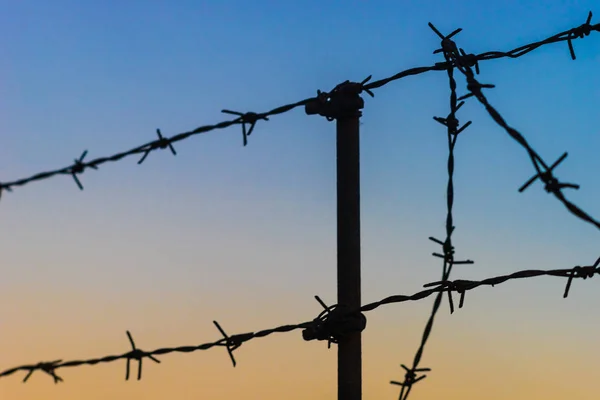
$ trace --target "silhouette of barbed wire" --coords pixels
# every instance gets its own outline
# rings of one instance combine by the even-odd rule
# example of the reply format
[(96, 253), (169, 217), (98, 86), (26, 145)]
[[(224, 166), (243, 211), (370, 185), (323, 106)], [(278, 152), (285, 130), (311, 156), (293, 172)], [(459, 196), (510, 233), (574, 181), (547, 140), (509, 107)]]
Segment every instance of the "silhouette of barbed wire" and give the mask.
[[(450, 277), (453, 266), (457, 264), (473, 264), (472, 260), (455, 261), (454, 257), (455, 249), (452, 242), (452, 235), (455, 229), (453, 220), (454, 186), (453, 180), (454, 170), (454, 150), (459, 134), (472, 124), (470, 120), (459, 128), (459, 121), (456, 117), (456, 113), (463, 105), (464, 101), (459, 103), (456, 91), (457, 85), (454, 75), (454, 67), (449, 67), (447, 71), (450, 89), (450, 113), (446, 118), (434, 117), (434, 120), (445, 126), (447, 130), (448, 149), (447, 170), (448, 179), (446, 193), (447, 205), (446, 226), (446, 239), (442, 241), (432, 237), (428, 238), (441, 246), (443, 254), (433, 252), (433, 255), (443, 259), (442, 281), (446, 282)], [(407, 399), (414, 383), (424, 379), (426, 375), (417, 377), (417, 373), (430, 371), (430, 368), (418, 368), (426, 345), (432, 331), (436, 316), (441, 304), (443, 292), (439, 292), (435, 298), (432, 310), (424, 329), (420, 344), (415, 354), (413, 364), (411, 368), (401, 365), (406, 371), (404, 382), (391, 381), (391, 384), (401, 385), (400, 400)], [(451, 61), (450, 55), (443, 53), (447, 62)]]
[[(583, 266), (578, 266), (568, 269), (542, 270), (525, 270), (506, 275), (489, 278), (479, 281), (464, 280), (444, 281), (434, 282), (423, 285), (426, 289), (411, 295), (392, 295), (381, 300), (363, 305), (357, 310), (348, 310), (342, 315), (331, 312), (336, 306), (327, 306), (316, 296), (317, 300), (322, 304), (326, 311), (321, 313), (315, 319), (297, 324), (283, 325), (278, 327), (228, 336), (217, 322), (213, 322), (223, 337), (216, 341), (195, 345), (159, 348), (151, 351), (145, 351), (137, 348), (129, 331), (126, 332), (132, 349), (128, 352), (118, 355), (110, 355), (97, 358), (68, 361), (59, 360), (19, 366), (0, 372), (0, 378), (7, 377), (21, 371), (28, 371), (23, 382), (27, 382), (34, 371), (41, 371), (53, 377), (55, 384), (64, 380), (55, 373), (58, 369), (70, 367), (78, 367), (86, 365), (95, 365), (114, 362), (121, 360), (126, 360), (126, 380), (129, 380), (129, 365), (132, 360), (138, 361), (138, 381), (142, 378), (142, 360), (148, 358), (159, 364), (161, 362), (155, 357), (171, 353), (189, 353), (221, 346), (226, 348), (235, 368), (236, 362), (232, 352), (244, 343), (257, 338), (268, 336), (272, 334), (289, 332), (299, 329), (304, 329), (308, 332), (321, 332), (320, 337), (313, 337), (303, 333), (304, 340), (326, 340), (330, 343), (336, 343), (336, 335), (343, 334), (345, 327), (340, 328), (340, 325), (345, 325), (349, 319), (354, 319), (353, 315), (374, 310), (385, 305), (405, 302), (422, 300), (436, 293), (447, 293), (451, 304), (450, 312), (454, 312), (452, 297), (452, 292), (457, 292), (460, 296), (459, 308), (463, 308), (465, 292), (481, 286), (494, 286), (510, 280), (549, 276), (568, 278), (563, 297), (567, 298), (574, 278), (586, 279), (600, 273), (600, 256), (593, 265)], [(323, 328), (328, 326), (329, 322), (328, 332), (323, 333)], [(333, 316), (331, 322), (328, 316)]]
[[(446, 64), (451, 63), (455, 67), (466, 76), (468, 94), (463, 96), (459, 100), (475, 97), (485, 108), (494, 121), (500, 126), (516, 141), (526, 150), (536, 171), (535, 175), (522, 185), (518, 192), (523, 191), (539, 178), (543, 183), (546, 191), (553, 194), (572, 214), (582, 220), (591, 224), (600, 230), (600, 223), (576, 205), (567, 199), (561, 191), (566, 188), (579, 189), (579, 185), (570, 183), (561, 183), (553, 174), (553, 169), (559, 165), (567, 156), (567, 151), (555, 162), (549, 167), (541, 157), (529, 144), (522, 134), (515, 129), (509, 126), (501, 115), (488, 101), (481, 89), (494, 87), (496, 85), (486, 84), (481, 84), (476, 78), (471, 66), (471, 57), (451, 39), (456, 34), (463, 29), (458, 29), (447, 36), (442, 35), (430, 22), (431, 27), (441, 39), (441, 49), (433, 53), (443, 51), (446, 58)], [(576, 59), (572, 44), (572, 39), (588, 36), (594, 30), (600, 30), (598, 25), (591, 25), (592, 12), (589, 12), (586, 22), (578, 27), (546, 39), (546, 43), (568, 40), (572, 60)], [(536, 48), (542, 45), (540, 43)]]
[[(0, 373), (0, 378), (21, 371), (28, 371), (23, 382), (27, 382), (34, 371), (41, 371), (51, 376), (56, 384), (63, 379), (56, 374), (56, 369), (126, 360), (126, 380), (130, 379), (130, 361), (138, 361), (138, 381), (142, 376), (142, 362), (146, 357), (160, 364), (156, 356), (176, 352), (188, 353), (220, 346), (225, 347), (234, 367), (237, 363), (232, 352), (247, 341), (279, 332), (289, 332), (304, 328), (303, 335), (304, 340), (327, 340), (329, 345), (338, 341), (339, 337), (349, 330), (363, 330), (367, 324), (363, 313), (388, 304), (420, 300), (436, 293), (432, 311), (425, 327), (420, 345), (416, 353), (412, 367), (401, 364), (405, 371), (404, 382), (390, 381), (402, 387), (399, 400), (406, 400), (410, 394), (413, 384), (425, 378), (421, 373), (430, 371), (430, 368), (418, 368), (444, 294), (448, 294), (450, 312), (454, 313), (453, 291), (460, 294), (459, 309), (463, 306), (466, 291), (485, 285), (493, 286), (511, 279), (530, 278), (544, 275), (568, 277), (563, 297), (567, 298), (573, 278), (589, 278), (600, 272), (600, 257), (594, 265), (563, 270), (529, 270), (479, 281), (461, 280), (449, 281), (454, 264), (472, 264), (471, 260), (455, 261), (452, 237), (454, 230), (452, 210), (454, 199), (453, 179), (454, 167), (454, 148), (458, 136), (471, 122), (467, 123), (460, 128), (455, 114), (469, 97), (475, 97), (486, 109), (495, 122), (499, 125), (528, 152), (537, 173), (518, 190), (523, 191), (539, 178), (544, 183), (546, 191), (553, 194), (573, 215), (600, 228), (600, 223), (567, 199), (561, 191), (566, 188), (578, 189), (579, 185), (559, 182), (552, 172), (567, 156), (566, 152), (549, 167), (516, 129), (510, 127), (482, 93), (482, 89), (495, 87), (489, 84), (481, 84), (475, 77), (473, 70), (479, 75), (479, 62), (501, 58), (518, 58), (542, 46), (567, 40), (571, 59), (576, 60), (572, 40), (589, 36), (593, 31), (600, 32), (600, 24), (591, 25), (591, 11), (585, 23), (540, 41), (521, 46), (508, 52), (493, 51), (479, 54), (468, 54), (451, 39), (463, 29), (456, 30), (444, 37), (430, 22), (429, 27), (441, 38), (441, 47), (433, 53), (443, 53), (445, 61), (426, 67), (411, 68), (384, 79), (368, 83), (370, 76), (357, 85), (363, 91), (373, 96), (372, 90), (402, 78), (431, 71), (446, 71), (450, 82), (450, 113), (446, 118), (434, 117), (436, 121), (446, 126), (449, 149), (447, 170), (448, 174), (447, 193), (446, 236), (444, 242), (431, 236), (429, 239), (442, 246), (442, 253), (432, 253), (443, 260), (442, 280), (423, 285), (430, 288), (409, 296), (395, 295), (363, 306), (358, 310), (347, 312), (336, 305), (328, 307), (317, 297), (325, 311), (311, 321), (253, 332), (228, 336), (217, 322), (212, 321), (224, 338), (217, 341), (194, 346), (162, 348), (147, 352), (137, 348), (129, 331), (126, 331), (132, 349), (127, 353), (86, 360), (65, 361), (58, 360), (13, 368)], [(137, 164), (142, 164), (150, 153), (157, 150), (169, 148), (173, 155), (177, 155), (173, 143), (184, 140), (192, 136), (238, 124), (242, 125), (243, 145), (247, 146), (247, 140), (260, 120), (268, 121), (271, 116), (285, 113), (316, 100), (328, 102), (338, 86), (330, 92), (317, 92), (317, 97), (278, 107), (270, 111), (262, 113), (222, 110), (223, 113), (237, 115), (235, 119), (201, 127), (165, 138), (157, 128), (158, 139), (127, 151), (85, 162), (87, 150), (69, 166), (58, 170), (43, 172), (15, 181), (0, 183), (0, 197), (3, 190), (11, 191), (15, 187), (61, 175), (71, 175), (78, 187), (84, 190), (79, 177), (87, 168), (96, 169), (106, 162), (115, 162), (136, 154), (142, 155)], [(468, 94), (459, 98), (456, 93), (455, 67), (466, 77)]]
[[(434, 117), (434, 119), (447, 127), (449, 148), (447, 197), (448, 207), (446, 223), (446, 238), (444, 242), (434, 238), (430, 238), (444, 248), (444, 255), (433, 253), (444, 260), (441, 284), (448, 281), (454, 263), (454, 248), (450, 237), (455, 228), (453, 224), (452, 207), (454, 196), (452, 176), (454, 169), (454, 161), (453, 150), (459, 133), (469, 126), (471, 121), (465, 124), (462, 128), (458, 128), (459, 122), (455, 116), (456, 111), (463, 105), (465, 101), (457, 102), (475, 96), (484, 105), (493, 119), (527, 150), (537, 171), (536, 175), (523, 185), (518, 192), (522, 192), (539, 177), (546, 185), (546, 190), (553, 193), (574, 215), (600, 228), (599, 224), (583, 211), (565, 198), (560, 189), (565, 188), (579, 188), (579, 185), (560, 183), (552, 175), (552, 170), (566, 158), (567, 152), (548, 168), (541, 158), (529, 145), (521, 134), (506, 124), (501, 116), (489, 103), (481, 92), (481, 88), (490, 88), (494, 85), (482, 85), (476, 80), (472, 68), (474, 66), (478, 75), (480, 72), (479, 67), (473, 56), (466, 53), (463, 49), (459, 50), (452, 38), (463, 30), (459, 27), (448, 35), (444, 35), (431, 23), (427, 24), (441, 40), (441, 47), (432, 53), (443, 53), (451, 90), (450, 99), (451, 112), (447, 118)], [(401, 363), (401, 367), (406, 370), (404, 382), (391, 381), (391, 383), (402, 387), (398, 400), (406, 400), (409, 396), (413, 384), (425, 378), (426, 375), (417, 376), (418, 373), (431, 371), (431, 368), (418, 368), (427, 341), (431, 333), (437, 312), (441, 304), (442, 296), (440, 291), (435, 299), (432, 311), (425, 327), (420, 344), (414, 359), (413, 366), (409, 368)], [(589, 12), (586, 22), (578, 27), (552, 37), (527, 48), (523, 46), (516, 53), (518, 57), (546, 43), (567, 40), (572, 59), (576, 59), (572, 45), (571, 39), (575, 37), (583, 37), (590, 34), (592, 13)], [(454, 68), (458, 68), (467, 78), (467, 86), (470, 94), (457, 99), (456, 92), (456, 81), (453, 74)], [(452, 313), (453, 307), (452, 297), (448, 297)], [(538, 161), (546, 170), (542, 172), (538, 165)], [(461, 306), (464, 299), (464, 291), (460, 301)], [(469, 260), (462, 263), (473, 263)], [(523, 48), (528, 51), (522, 53)]]
[[(216, 124), (202, 126), (190, 131), (177, 134), (170, 137), (164, 137), (158, 129), (158, 139), (134, 148), (105, 157), (101, 157), (86, 162), (82, 161), (88, 150), (71, 165), (63, 168), (38, 173), (25, 178), (6, 182), (0, 182), (0, 197), (5, 190), (11, 192), (13, 188), (60, 175), (71, 175), (78, 187), (83, 191), (83, 186), (78, 177), (89, 168), (96, 169), (101, 165), (110, 162), (116, 162), (133, 155), (143, 155), (137, 164), (141, 164), (151, 152), (168, 148), (176, 155), (173, 143), (187, 139), (192, 136), (232, 126), (238, 124), (242, 125), (243, 145), (247, 145), (247, 138), (253, 131), (257, 122), (261, 120), (268, 121), (268, 117), (285, 113), (302, 106), (317, 99), (328, 99), (329, 93), (319, 91), (317, 96), (274, 108), (269, 111), (260, 113), (252, 112), (241, 112), (226, 110), (221, 110), (224, 113), (237, 115), (235, 119), (220, 122)], [(478, 55), (472, 54), (462, 54), (462, 62), (470, 67), (474, 66), (479, 72), (479, 62), (502, 58), (518, 58), (542, 46), (567, 40), (572, 58), (576, 59), (571, 40), (587, 36), (593, 31), (600, 32), (600, 24), (591, 25), (591, 11), (586, 24), (562, 32), (540, 41), (527, 44), (506, 52), (498, 51), (489, 51)], [(418, 67), (408, 69), (386, 78), (362, 85), (362, 90), (372, 94), (371, 91), (403, 78), (431, 71), (445, 71), (455, 66), (453, 61), (445, 61), (432, 66)]]

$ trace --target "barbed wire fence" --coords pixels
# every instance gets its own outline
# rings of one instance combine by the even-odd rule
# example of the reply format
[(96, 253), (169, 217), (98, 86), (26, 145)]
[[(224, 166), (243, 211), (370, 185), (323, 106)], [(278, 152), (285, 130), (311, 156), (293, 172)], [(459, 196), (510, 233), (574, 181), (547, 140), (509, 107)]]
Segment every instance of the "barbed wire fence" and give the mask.
[[(151, 351), (145, 351), (137, 348), (130, 332), (126, 331), (132, 350), (119, 355), (111, 355), (95, 358), (67, 361), (59, 360), (19, 366), (0, 372), (0, 378), (6, 377), (20, 371), (28, 372), (22, 381), (26, 383), (34, 371), (40, 371), (50, 375), (56, 383), (63, 381), (62, 377), (58, 376), (56, 371), (63, 368), (110, 363), (122, 360), (126, 360), (126, 374), (125, 379), (129, 381), (130, 371), (130, 364), (132, 360), (138, 362), (138, 381), (142, 376), (142, 360), (148, 358), (159, 364), (161, 362), (154, 357), (171, 353), (188, 353), (220, 347), (225, 347), (234, 367), (237, 365), (233, 352), (244, 343), (276, 333), (285, 333), (303, 329), (302, 335), (305, 340), (327, 340), (329, 345), (337, 342), (336, 328), (338, 324), (346, 315), (336, 313), (336, 305), (328, 306), (317, 296), (314, 296), (324, 309), (316, 318), (301, 323), (284, 325), (259, 331), (228, 335), (217, 321), (212, 321), (223, 337), (216, 341), (195, 345), (159, 348)], [(432, 282), (424, 285), (427, 289), (418, 292), (411, 295), (393, 295), (374, 302), (363, 305), (359, 310), (349, 310), (348, 314), (355, 314), (374, 310), (385, 305), (422, 300), (434, 294), (440, 296), (447, 292), (451, 312), (454, 312), (454, 301), (451, 293), (455, 292), (460, 295), (459, 308), (463, 307), (466, 292), (482, 286), (495, 286), (510, 280), (533, 278), (543, 276), (567, 278), (567, 283), (563, 295), (565, 299), (568, 295), (574, 278), (586, 279), (600, 273), (600, 257), (593, 264), (566, 269), (544, 270), (523, 270), (511, 274), (488, 278), (480, 281), (462, 280)]]
[[(145, 358), (160, 363), (156, 356), (172, 353), (188, 353), (224, 346), (235, 368), (234, 351), (248, 341), (278, 333), (292, 332), (302, 328), (303, 340), (327, 340), (328, 346), (339, 341), (349, 329), (355, 329), (357, 319), (363, 330), (366, 322), (362, 313), (387, 305), (409, 301), (419, 301), (435, 294), (433, 307), (411, 367), (401, 364), (405, 371), (404, 382), (390, 381), (401, 386), (400, 400), (408, 399), (414, 384), (427, 376), (421, 373), (431, 371), (419, 366), (425, 347), (433, 328), (435, 317), (440, 308), (443, 296), (447, 294), (451, 314), (455, 310), (452, 292), (459, 293), (459, 308), (463, 307), (466, 292), (482, 286), (494, 286), (510, 280), (548, 276), (568, 278), (563, 297), (568, 296), (574, 278), (588, 279), (600, 273), (600, 256), (593, 264), (565, 269), (545, 270), (530, 269), (478, 281), (466, 280), (449, 280), (454, 265), (473, 264), (471, 260), (455, 261), (452, 235), (455, 229), (452, 212), (454, 201), (454, 149), (459, 135), (470, 125), (471, 121), (460, 127), (456, 114), (467, 99), (473, 97), (484, 106), (490, 117), (527, 151), (536, 173), (518, 191), (522, 192), (538, 179), (544, 184), (544, 189), (562, 203), (572, 215), (600, 229), (599, 222), (566, 198), (562, 190), (568, 188), (579, 189), (579, 185), (560, 182), (552, 172), (567, 156), (567, 152), (549, 166), (517, 130), (508, 125), (499, 112), (489, 102), (481, 90), (495, 87), (490, 84), (481, 84), (474, 76), (480, 72), (479, 62), (503, 58), (518, 58), (546, 45), (567, 41), (572, 60), (576, 59), (572, 41), (600, 31), (600, 24), (591, 24), (592, 12), (589, 13), (585, 23), (537, 42), (527, 44), (506, 52), (492, 51), (479, 54), (468, 54), (451, 39), (462, 30), (457, 29), (448, 35), (442, 35), (432, 23), (428, 24), (441, 41), (441, 48), (433, 52), (443, 54), (445, 60), (432, 66), (412, 68), (367, 84), (371, 76), (359, 83), (344, 82), (329, 92), (317, 91), (317, 96), (278, 107), (263, 113), (222, 110), (223, 113), (235, 115), (234, 119), (200, 127), (166, 138), (158, 128), (157, 139), (132, 149), (86, 162), (87, 150), (69, 166), (35, 174), (26, 178), (0, 183), (0, 198), (4, 191), (11, 192), (14, 188), (60, 175), (71, 175), (78, 187), (83, 190), (79, 176), (88, 169), (97, 169), (102, 164), (119, 161), (134, 155), (142, 155), (137, 164), (142, 164), (151, 152), (169, 148), (173, 155), (177, 154), (173, 144), (196, 135), (241, 124), (244, 147), (258, 121), (269, 121), (269, 117), (285, 113), (301, 106), (316, 102), (328, 103), (342, 84), (352, 84), (373, 97), (373, 90), (403, 78), (432, 71), (447, 71), (450, 89), (450, 112), (446, 118), (434, 117), (435, 120), (446, 127), (448, 144), (446, 237), (443, 241), (432, 237), (428, 238), (442, 247), (442, 252), (432, 255), (442, 259), (442, 276), (440, 281), (425, 284), (422, 291), (409, 295), (393, 295), (353, 310), (342, 309), (337, 305), (327, 306), (319, 297), (314, 296), (324, 309), (316, 318), (304, 322), (229, 336), (217, 321), (212, 321), (222, 336), (219, 340), (196, 345), (160, 348), (146, 352), (137, 347), (130, 332), (126, 332), (132, 350), (122, 354), (89, 359), (65, 361), (61, 359), (18, 366), (0, 372), (0, 379), (22, 371), (27, 372), (22, 382), (27, 382), (34, 372), (41, 371), (52, 377), (55, 383), (64, 381), (57, 373), (58, 369), (115, 362), (126, 360), (126, 380), (129, 380), (131, 360), (138, 363), (137, 380), (142, 378), (142, 363)], [(455, 69), (465, 76), (469, 93), (461, 97), (457, 95), (457, 83), (454, 75)]]

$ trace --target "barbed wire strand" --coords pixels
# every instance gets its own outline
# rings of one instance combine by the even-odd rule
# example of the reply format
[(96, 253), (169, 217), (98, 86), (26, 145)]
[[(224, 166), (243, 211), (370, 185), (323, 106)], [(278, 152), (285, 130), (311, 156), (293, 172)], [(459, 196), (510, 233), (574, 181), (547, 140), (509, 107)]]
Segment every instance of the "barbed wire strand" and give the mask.
[[(561, 183), (553, 174), (553, 170), (567, 157), (568, 153), (563, 153), (561, 157), (549, 167), (541, 157), (530, 145), (521, 133), (514, 128), (508, 125), (501, 115), (488, 101), (481, 89), (494, 87), (496, 85), (482, 84), (477, 80), (471, 67), (470, 58), (464, 50), (458, 48), (455, 42), (450, 39), (451, 35), (442, 40), (442, 45), (444, 52), (450, 55), (453, 63), (466, 77), (468, 94), (459, 99), (474, 97), (483, 105), (490, 116), (500, 126), (518, 143), (526, 150), (536, 171), (535, 175), (522, 185), (518, 192), (523, 191), (539, 178), (543, 183), (546, 191), (553, 194), (566, 208), (569, 212), (578, 218), (600, 229), (600, 222), (593, 218), (579, 207), (567, 199), (562, 190), (567, 188), (579, 189), (580, 185), (569, 183)], [(548, 39), (547, 42), (568, 41), (571, 57), (574, 61), (576, 58), (572, 44), (572, 39), (588, 36), (594, 30), (599, 31), (598, 25), (591, 25), (592, 12), (589, 13), (585, 23), (577, 27)], [(458, 28), (455, 33), (461, 32)]]
[[(450, 113), (446, 118), (434, 117), (434, 120), (445, 126), (447, 130), (448, 150), (447, 171), (448, 177), (446, 195), (447, 202), (446, 231), (446, 239), (442, 241), (432, 237), (428, 238), (441, 246), (443, 254), (433, 252), (434, 256), (443, 258), (442, 281), (449, 281), (454, 264), (473, 264), (472, 260), (455, 261), (454, 257), (455, 249), (452, 243), (452, 235), (455, 229), (453, 218), (454, 190), (453, 178), (455, 165), (454, 160), (454, 150), (459, 134), (471, 124), (471, 120), (459, 128), (459, 121), (456, 117), (456, 113), (465, 102), (458, 102), (456, 90), (457, 84), (454, 75), (454, 67), (449, 67), (447, 71), (450, 89)], [(430, 371), (430, 368), (418, 368), (420, 363), (425, 347), (433, 329), (436, 315), (441, 305), (443, 292), (439, 292), (435, 298), (433, 307), (423, 332), (420, 344), (414, 357), (413, 365), (410, 369), (401, 363), (401, 367), (405, 370), (404, 382), (391, 381), (392, 384), (401, 386), (399, 400), (406, 400), (411, 392), (413, 384), (425, 378), (426, 375), (416, 376), (420, 373)], [(431, 27), (443, 40), (444, 38), (431, 23)], [(450, 55), (443, 53), (447, 63), (451, 61)]]
[[(126, 360), (126, 380), (129, 380), (129, 364), (133, 360), (138, 362), (137, 380), (142, 379), (142, 359), (149, 358), (156, 363), (161, 363), (155, 356), (173, 353), (189, 353), (221, 346), (226, 348), (235, 368), (236, 362), (232, 352), (244, 343), (254, 339), (268, 336), (272, 334), (289, 332), (299, 329), (311, 328), (320, 322), (320, 316), (313, 320), (291, 325), (286, 325), (254, 332), (245, 333), (228, 336), (216, 321), (212, 321), (224, 337), (216, 341), (196, 345), (160, 348), (150, 351), (144, 351), (137, 347), (130, 332), (126, 331), (132, 350), (119, 355), (110, 355), (98, 358), (68, 361), (59, 360), (19, 366), (0, 372), (0, 379), (21, 371), (28, 372), (22, 382), (27, 382), (34, 371), (41, 371), (52, 377), (55, 383), (64, 381), (56, 373), (57, 369), (72, 367), (89, 366)], [(457, 292), (460, 296), (459, 308), (463, 308), (465, 292), (481, 286), (493, 286), (512, 280), (548, 276), (568, 278), (563, 297), (567, 298), (574, 278), (588, 279), (600, 273), (600, 256), (593, 265), (583, 266), (578, 266), (568, 269), (542, 270), (525, 270), (506, 275), (489, 278), (480, 281), (462, 280), (432, 282), (424, 285), (425, 289), (412, 295), (392, 295), (381, 300), (363, 305), (359, 310), (350, 310), (348, 314), (371, 311), (383, 306), (402, 302), (422, 300), (436, 293), (447, 293), (452, 300), (451, 292)], [(327, 311), (336, 306), (328, 307), (323, 304)]]
[[(87, 168), (96, 169), (101, 165), (110, 162), (116, 162), (133, 155), (143, 154), (138, 164), (142, 163), (151, 152), (168, 148), (176, 155), (173, 144), (193, 136), (215, 130), (222, 129), (238, 124), (242, 124), (243, 144), (247, 145), (247, 138), (253, 131), (257, 122), (261, 120), (268, 121), (268, 117), (285, 113), (311, 102), (320, 97), (328, 97), (328, 93), (318, 92), (317, 97), (310, 98), (278, 107), (264, 113), (248, 112), (244, 113), (230, 110), (222, 110), (223, 113), (234, 114), (237, 118), (212, 125), (201, 126), (191, 131), (180, 133), (167, 138), (157, 129), (158, 139), (126, 151), (120, 152), (110, 156), (97, 158), (90, 161), (84, 162), (87, 150), (71, 165), (60, 169), (37, 173), (29, 177), (7, 182), (0, 182), (0, 198), (4, 191), (12, 191), (13, 188), (60, 175), (71, 175), (78, 187), (83, 191), (83, 186), (78, 178)], [(478, 62), (502, 58), (518, 58), (544, 45), (563, 41), (567, 41), (573, 58), (575, 57), (571, 41), (576, 38), (583, 38), (593, 31), (600, 31), (600, 24), (590, 25), (588, 20), (585, 34), (580, 34), (582, 26), (555, 35), (544, 40), (521, 46), (507, 52), (495, 51), (490, 51), (477, 55), (471, 54), (463, 56), (463, 60), (478, 67)], [(445, 71), (454, 64), (446, 62), (441, 62), (431, 66), (411, 68), (397, 73), (387, 78), (382, 79), (363, 85), (362, 89), (368, 92), (403, 78), (431, 71)]]

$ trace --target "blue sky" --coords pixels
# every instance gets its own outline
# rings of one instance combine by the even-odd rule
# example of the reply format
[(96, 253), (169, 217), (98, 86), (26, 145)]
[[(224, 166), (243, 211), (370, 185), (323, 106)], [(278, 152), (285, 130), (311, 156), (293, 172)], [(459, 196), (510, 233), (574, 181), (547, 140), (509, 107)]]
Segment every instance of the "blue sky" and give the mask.
[[(261, 112), (327, 91), (344, 80), (381, 79), (408, 68), (441, 62), (438, 37), (426, 26), (429, 21), (445, 34), (463, 27), (455, 41), (469, 53), (511, 49), (584, 23), (596, 1), (448, 2), (438, 1), (409, 2), (273, 2), (129, 1), (85, 2), (1, 1), (0, 24), (0, 182), (66, 166), (87, 149), (89, 159), (112, 154), (154, 140), (157, 127), (167, 136), (230, 118), (221, 109)], [(135, 156), (82, 174), (83, 193), (68, 176), (29, 184), (3, 195), (0, 205), (0, 248), (5, 256), (0, 285), (0, 309), (11, 337), (19, 337), (40, 317), (35, 329), (46, 330), (52, 324), (51, 309), (72, 304), (59, 318), (88, 318), (91, 325), (101, 320), (113, 331), (123, 331), (127, 320), (152, 330), (155, 319), (135, 312), (158, 302), (156, 296), (174, 304), (203, 305), (197, 315), (209, 324), (214, 314), (248, 318), (271, 305), (278, 310), (261, 313), (264, 324), (290, 323), (316, 311), (313, 294), (335, 300), (335, 125), (321, 117), (307, 116), (301, 108), (257, 124), (246, 148), (242, 146), (241, 126), (212, 132), (174, 144), (178, 155), (154, 151), (140, 167)], [(429, 254), (439, 250), (427, 237), (444, 237), (447, 131), (431, 117), (448, 115), (449, 91), (445, 72), (432, 72), (399, 80), (375, 91), (375, 99), (366, 96), (361, 128), (363, 283), (365, 303), (396, 293), (411, 293), (441, 274), (439, 262)], [(598, 256), (598, 230), (572, 216), (538, 182), (521, 194), (517, 189), (535, 173), (525, 151), (494, 123), (473, 98), (457, 113), (461, 122), (474, 122), (459, 138), (456, 150), (455, 212), (457, 259), (475, 259), (476, 265), (456, 268), (456, 278), (479, 279), (526, 269), (566, 268), (592, 263)], [(567, 43), (546, 46), (518, 59), (482, 62), (480, 81), (497, 85), (486, 96), (512, 126), (518, 129), (549, 164), (567, 150), (570, 155), (555, 172), (561, 180), (581, 184), (581, 190), (566, 192), (570, 199), (599, 219), (597, 170), (600, 34), (574, 42), (577, 62), (570, 59)], [(527, 307), (544, 316), (535, 329), (556, 318), (571, 318), (575, 326), (593, 325), (581, 306), (597, 298), (591, 282), (576, 282), (572, 303), (562, 301), (563, 280), (531, 280), (502, 289), (509, 299), (481, 288), (470, 317), (481, 318), (481, 328), (506, 333), (503, 321), (526, 319)], [(410, 361), (431, 303), (416, 307), (407, 351), (393, 351), (393, 365)], [(4, 344), (15, 364), (36, 361), (20, 358), (14, 345)], [(13, 298), (17, 295), (34, 300), (15, 312)], [(392, 325), (397, 311), (380, 311)], [(459, 94), (465, 94), (465, 80), (458, 75)], [(98, 310), (118, 307), (111, 318)], [(156, 335), (171, 341), (175, 330)], [(17, 399), (27, 398), (26, 389), (18, 389)], [(491, 308), (496, 318), (484, 319)]]

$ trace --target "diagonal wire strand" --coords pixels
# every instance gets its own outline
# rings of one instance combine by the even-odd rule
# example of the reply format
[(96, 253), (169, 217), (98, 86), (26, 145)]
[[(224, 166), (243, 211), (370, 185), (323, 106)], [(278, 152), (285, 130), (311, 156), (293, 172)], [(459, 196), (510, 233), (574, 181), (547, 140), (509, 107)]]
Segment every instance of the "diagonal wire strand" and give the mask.
[[(449, 67), (447, 71), (450, 89), (450, 113), (446, 119), (435, 117), (433, 118), (447, 128), (448, 153), (447, 168), (448, 179), (446, 193), (447, 206), (446, 225), (446, 238), (443, 242), (432, 237), (429, 239), (443, 246), (443, 255), (437, 253), (433, 255), (443, 258), (442, 281), (447, 282), (455, 264), (473, 264), (471, 260), (455, 262), (454, 257), (454, 247), (452, 243), (452, 235), (455, 229), (453, 218), (454, 190), (453, 178), (454, 174), (454, 150), (459, 134), (470, 125), (471, 120), (460, 128), (456, 113), (465, 102), (458, 103), (456, 90), (457, 86), (453, 67)], [(431, 371), (429, 368), (419, 368), (420, 363), (424, 350), (433, 328), (436, 316), (441, 304), (443, 292), (439, 292), (435, 297), (431, 313), (425, 326), (420, 343), (415, 355), (412, 368), (403, 367), (406, 371), (404, 383), (393, 381), (391, 383), (401, 385), (400, 400), (407, 399), (412, 389), (413, 384), (425, 378), (427, 375), (417, 376), (419, 372)], [(450, 55), (443, 53), (448, 64), (450, 60)], [(437, 30), (430, 24), (433, 30)]]
[[(110, 156), (101, 157), (85, 162), (78, 160), (72, 165), (63, 168), (37, 173), (25, 178), (0, 183), (0, 195), (5, 191), (10, 191), (14, 188), (60, 175), (71, 175), (80, 189), (84, 189), (76, 176), (89, 168), (97, 169), (100, 165), (110, 162), (116, 162), (133, 155), (144, 155), (139, 164), (151, 152), (168, 147), (175, 154), (172, 143), (184, 140), (190, 137), (215, 130), (224, 129), (232, 125), (241, 124), (243, 128), (244, 146), (247, 137), (253, 130), (258, 120), (268, 120), (269, 116), (282, 114), (313, 101), (318, 97), (314, 97), (277, 107), (267, 112), (259, 113), (252, 112), (242, 113), (223, 109), (224, 113), (237, 115), (237, 118), (210, 125), (201, 126), (191, 131), (180, 133), (168, 138), (162, 137), (160, 130), (158, 139), (128, 150), (120, 152)], [(575, 58), (571, 40), (578, 38), (583, 38), (591, 33), (600, 31), (600, 24), (590, 25), (591, 11), (584, 32), (581, 26), (556, 34), (546, 39), (521, 46), (507, 52), (495, 51), (490, 51), (477, 55), (471, 54), (465, 55), (463, 59), (470, 65), (478, 65), (478, 62), (502, 58), (518, 58), (544, 45), (565, 41), (568, 42), (572, 58)], [(371, 91), (403, 78), (421, 74), (431, 71), (445, 71), (454, 64), (445, 61), (432, 66), (416, 67), (399, 72), (392, 76), (363, 85), (362, 90)], [(250, 130), (246, 132), (246, 124), (250, 124)], [(328, 94), (319, 92), (318, 96), (324, 95), (326, 98)]]
[[(500, 126), (518, 143), (526, 150), (536, 171), (536, 175), (520, 188), (520, 193), (538, 178), (545, 184), (545, 190), (561, 202), (569, 212), (578, 218), (600, 229), (600, 222), (592, 217), (575, 204), (566, 198), (562, 190), (566, 188), (578, 189), (579, 185), (568, 183), (561, 183), (553, 174), (553, 169), (568, 156), (565, 152), (556, 162), (549, 167), (539, 154), (533, 149), (522, 134), (508, 124), (498, 111), (491, 105), (481, 90), (485, 88), (493, 88), (494, 85), (479, 83), (468, 61), (463, 58), (466, 54), (463, 49), (459, 50), (455, 43), (450, 40), (447, 45), (452, 48), (448, 52), (458, 70), (464, 74), (467, 80), (467, 88), (470, 93), (461, 98), (465, 99), (473, 96), (483, 105), (490, 116)], [(583, 37), (589, 35), (594, 28), (590, 23), (592, 15), (591, 11), (586, 21), (583, 25), (568, 31), (561, 40), (569, 40), (569, 47), (573, 61), (576, 58), (570, 40), (576, 37)], [(560, 35), (556, 35), (553, 41), (558, 41)]]

